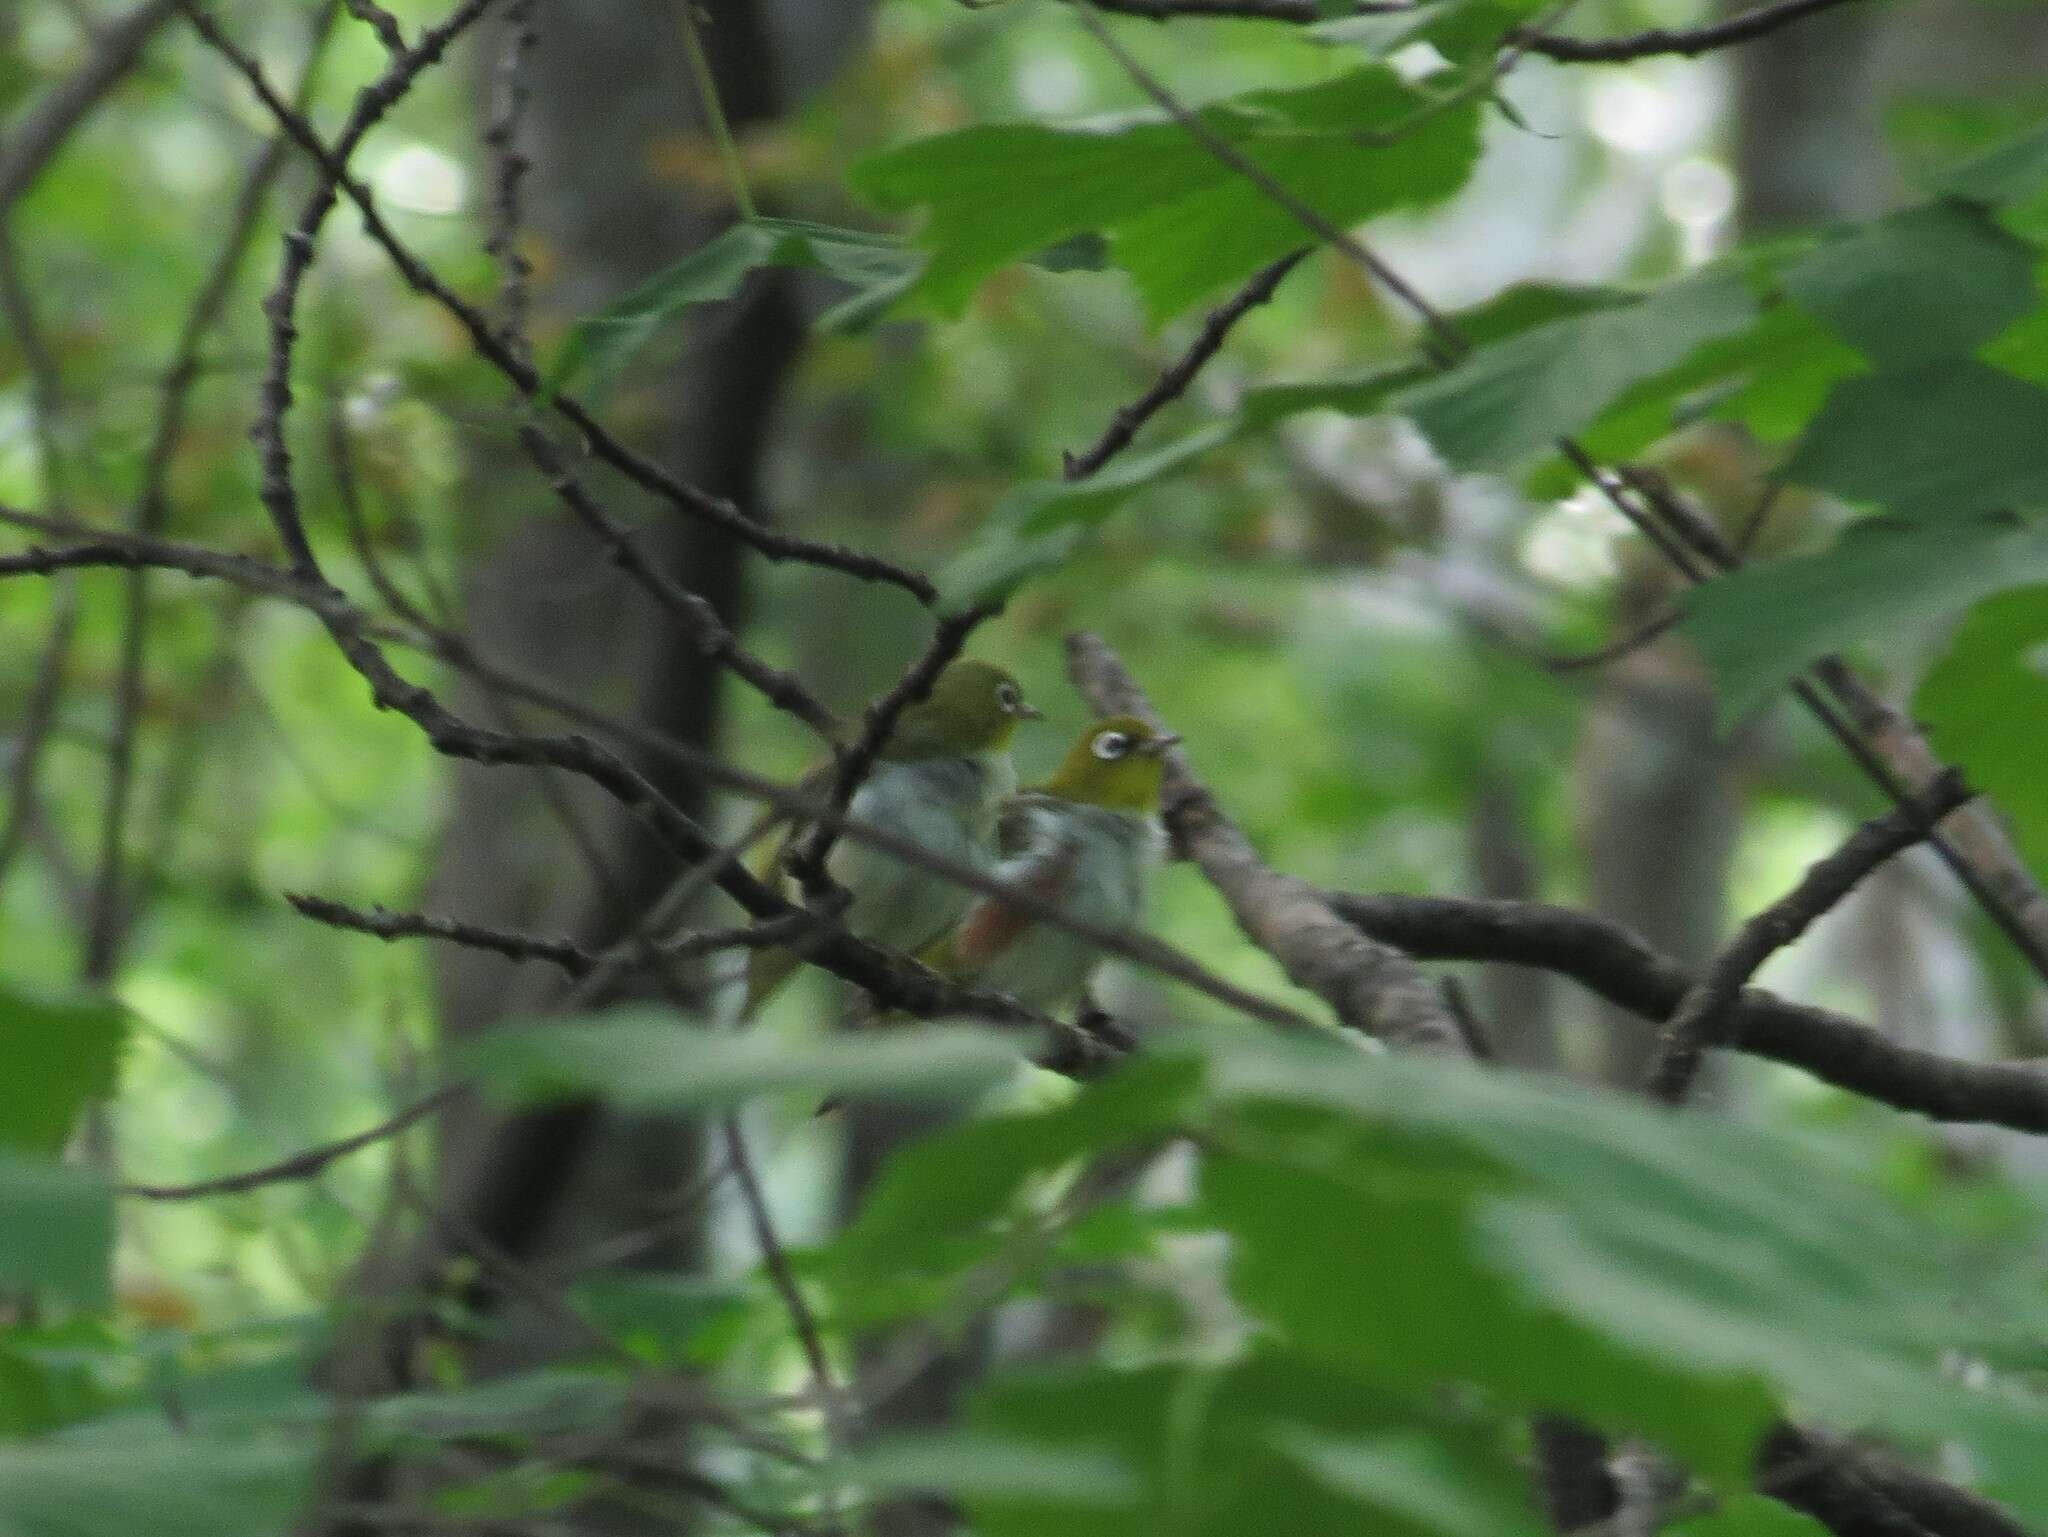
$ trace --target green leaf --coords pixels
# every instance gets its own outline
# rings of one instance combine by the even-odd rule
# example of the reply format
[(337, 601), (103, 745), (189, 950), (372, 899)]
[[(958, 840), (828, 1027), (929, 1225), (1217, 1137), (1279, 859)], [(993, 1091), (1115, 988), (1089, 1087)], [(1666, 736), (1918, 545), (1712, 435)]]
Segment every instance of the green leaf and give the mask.
[(1828, 1529), (1813, 1519), (1763, 1495), (1738, 1494), (1725, 1499), (1713, 1513), (1678, 1520), (1661, 1528), (1664, 1537), (1827, 1537)]
[(945, 1493), (968, 1501), (1027, 1499), (1052, 1505), (1121, 1508), (1135, 1504), (1141, 1484), (1128, 1465), (1100, 1442), (1078, 1434), (1062, 1445), (1048, 1445), (981, 1430), (959, 1430), (890, 1436), (843, 1458), (838, 1471), (871, 1486), (892, 1491)]
[(1696, 644), (1713, 672), (1727, 718), (1742, 714), (1818, 657), (1842, 649), (1876, 630), (1938, 619), (2001, 587), (2048, 579), (2048, 527), (1983, 518), (1935, 523), (1872, 521), (1852, 524), (1826, 552), (1744, 567), (1690, 592), (1680, 630)]
[(2006, 204), (2029, 198), (2048, 185), (2048, 122), (2042, 122), (1965, 161), (1940, 178), (1940, 187), (1956, 197), (1992, 204)]
[[(1137, 1369), (1027, 1368), (996, 1375), (979, 1388), (968, 1415), (974, 1424), (1029, 1445), (1057, 1448), (1085, 1433), (1090, 1442), (1113, 1450), (1142, 1480), (1142, 1503), (1128, 1511), (1099, 1512), (1060, 1507), (1056, 1488), (973, 1502), (978, 1528), (993, 1537), (1121, 1537), (1129, 1531), (1172, 1533), (1179, 1537), (1237, 1537), (1250, 1532), (1314, 1533), (1318, 1537), (1420, 1537), (1467, 1532), (1462, 1518), (1479, 1509), (1500, 1515), (1490, 1532), (1509, 1537), (1532, 1530), (1525, 1500), (1526, 1478), (1511, 1462), (1494, 1422), (1434, 1398), (1394, 1399), (1357, 1377), (1339, 1373), (1267, 1336), (1227, 1365), (1178, 1364)], [(1379, 1467), (1364, 1467), (1379, 1452)]]
[[(545, 392), (551, 396), (584, 379), (610, 377), (678, 313), (697, 304), (732, 299), (752, 271), (771, 266), (819, 269), (862, 290), (889, 296), (901, 291), (920, 265), (920, 258), (894, 237), (792, 220), (759, 218), (739, 223), (596, 314), (575, 322), (546, 377)], [(865, 311), (843, 309), (837, 313), (839, 328), (850, 328)]]
[(1395, 394), (1389, 407), (1411, 416), (1449, 462), (1466, 468), (1509, 469), (1551, 449), (1559, 438), (1577, 431), (1631, 387), (1677, 368), (1698, 348), (1754, 324), (1758, 309), (1743, 273), (1732, 267), (1718, 267), (1659, 289), (1629, 304), (1597, 307), (1517, 333), (1480, 350), (1449, 372)]
[(2048, 875), (2048, 754), (2043, 754), (2041, 726), (2048, 712), (2048, 586), (2023, 587), (1987, 598), (1967, 615), (1921, 683), (1914, 698), (1914, 713), (1927, 729), (1937, 752), (1947, 761), (1960, 763), (1975, 786), (1987, 793), (2008, 818), (2021, 852), (2036, 871)]
[(553, 1100), (594, 1095), (625, 1106), (679, 1110), (739, 1104), (763, 1094), (802, 1088), (822, 1094), (884, 1095), (909, 1098), (957, 1098), (987, 1089), (1015, 1072), (1020, 1057), (1017, 1041), (994, 1032), (957, 1027), (906, 1027), (793, 1042), (758, 1031), (731, 1033), (699, 1028), (670, 1013), (645, 1010), (622, 1010), (582, 1022), (561, 1022), (495, 1031), (471, 1050), (471, 1065), (489, 1087), (512, 1100)]
[(246, 1436), (215, 1438), (124, 1422), (119, 1433), (0, 1444), (0, 1532), (9, 1537), (112, 1537), (146, 1533), (150, 1537), (278, 1537), (297, 1512), (309, 1475), (310, 1451)]
[(1937, 201), (1884, 218), (1825, 244), (1787, 271), (1785, 285), (1793, 300), (1832, 327), (1841, 338), (1884, 367), (1909, 367), (1971, 352), (2028, 313), (2035, 306), (2034, 251), (1978, 207), (1958, 201)]
[(2048, 390), (1973, 360), (1954, 359), (1918, 369), (1894, 370), (1846, 380), (1836, 387), (1783, 468), (1787, 480), (1902, 513), (1949, 517), (2048, 502)]
[(0, 986), (0, 1062), (7, 1064), (0, 1076), (0, 1147), (48, 1153), (61, 1151), (80, 1113), (91, 1102), (112, 1095), (130, 1021), (120, 1005), (104, 999), (39, 997)]
[(1545, 1530), (1522, 1497), (1475, 1480), (1470, 1459), (1448, 1446), (1410, 1434), (1363, 1440), (1339, 1439), (1301, 1427), (1287, 1427), (1275, 1434), (1276, 1445), (1314, 1477), (1353, 1500), (1374, 1508), (1393, 1521), (1447, 1537), (1511, 1537)]
[(0, 1149), (0, 1286), (46, 1295), (86, 1308), (102, 1307), (109, 1297), (109, 1260), (114, 1234), (112, 1198), (105, 1181), (90, 1172)]
[(1949, 1230), (1888, 1200), (1873, 1183), (1862, 1151), (1833, 1152), (1750, 1125), (1670, 1118), (1618, 1096), (1466, 1067), (1334, 1051), (1318, 1043), (1267, 1041), (1211, 1054), (1210, 1083), (1231, 1114), (1207, 1132), (1206, 1206), (1230, 1235), (1234, 1295), (1289, 1345), (1407, 1392), (1447, 1379), (1483, 1387), (1503, 1405), (1566, 1410), (1608, 1429), (1649, 1434), (1717, 1482), (1745, 1487), (1755, 1440), (1785, 1399), (1820, 1418), (1926, 1447), (1953, 1437), (1991, 1492), (2029, 1511), (2048, 1511), (2048, 1471), (2038, 1456), (2048, 1400), (2015, 1375), (1981, 1391), (1950, 1373), (1954, 1355), (2019, 1362), (2048, 1316), (2048, 1292), (2022, 1252), (1995, 1259), (1959, 1225)]
[[(854, 170), (854, 184), (882, 209), (929, 212), (920, 240), (933, 256), (916, 290), (943, 312), (957, 313), (980, 282), (1000, 266), (1090, 230), (1108, 236), (1112, 260), (1129, 271), (1156, 322), (1314, 238), (1287, 213), (1162, 114), (1144, 113), (1065, 127), (1030, 124), (980, 125), (911, 143), (866, 159)], [(1252, 157), (1269, 176), (1339, 226), (1440, 200), (1461, 185), (1476, 159), (1478, 111), (1471, 103), (1428, 113), (1391, 145), (1361, 142), (1376, 129), (1411, 122), (1430, 100), (1381, 66), (1369, 66), (1315, 85), (1244, 93), (1200, 108), (1206, 127)]]

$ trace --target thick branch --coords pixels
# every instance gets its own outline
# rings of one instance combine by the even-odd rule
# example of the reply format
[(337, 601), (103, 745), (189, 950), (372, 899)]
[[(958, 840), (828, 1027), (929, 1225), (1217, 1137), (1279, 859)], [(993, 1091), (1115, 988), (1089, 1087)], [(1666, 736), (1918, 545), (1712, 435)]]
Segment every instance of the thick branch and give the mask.
[[(1329, 893), (1331, 907), (1372, 936), (1420, 959), (1486, 961), (1534, 967), (1570, 977), (1609, 1001), (1650, 1021), (1667, 1020), (1697, 979), (1683, 965), (1653, 950), (1622, 925), (1577, 910), (1534, 903), (1446, 898)], [(1963, 1062), (1892, 1042), (1868, 1027), (1833, 1011), (1793, 1003), (1752, 987), (1739, 992), (1728, 1019), (1725, 1046), (1800, 1069), (1835, 1086), (1943, 1122), (1994, 1124), (2032, 1133), (2048, 1133), (2048, 1075), (2024, 1065)]]
[[(1299, 878), (1272, 870), (1192, 771), (1182, 750), (1171, 749), (1166, 760), (1163, 819), (1178, 851), (1196, 862), (1224, 897), (1245, 934), (1278, 960), (1293, 981), (1325, 998), (1344, 1024), (1399, 1048), (1465, 1055), (1461, 1032), (1426, 975), (1407, 958), (1336, 915), (1323, 893)], [(1077, 689), (1102, 713), (1131, 713), (1158, 724), (1161, 717), (1114, 652), (1098, 637), (1083, 631), (1067, 638), (1069, 674)]]
[(1688, 29), (1657, 28), (1610, 38), (1582, 39), (1547, 33), (1530, 34), (1521, 38), (1528, 50), (1563, 63), (1619, 63), (1660, 55), (1696, 56), (1749, 42), (1816, 14), (1857, 2), (1853, 0), (1778, 0), (1719, 22)]

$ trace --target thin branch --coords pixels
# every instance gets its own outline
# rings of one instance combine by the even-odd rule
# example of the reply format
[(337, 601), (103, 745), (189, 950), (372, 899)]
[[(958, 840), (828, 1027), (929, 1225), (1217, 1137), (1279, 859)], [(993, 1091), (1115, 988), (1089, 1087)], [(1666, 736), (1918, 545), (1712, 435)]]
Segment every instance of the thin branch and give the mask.
[[(1855, 2), (1851, 0), (1775, 0), (1722, 21), (1691, 28), (1654, 28), (1607, 38), (1582, 38), (1560, 35), (1540, 25), (1510, 30), (1501, 39), (1502, 49), (1517, 49), (1567, 64), (1614, 64), (1667, 55), (1694, 57), (1751, 42), (1807, 18)], [(1326, 19), (1326, 10), (1317, 0), (1076, 0), (1106, 12), (1155, 21), (1189, 18), (1238, 18), (1310, 26)], [(1354, 14), (1402, 14), (1419, 9), (1413, 0), (1369, 0), (1348, 8)]]
[(375, 0), (345, 0), (346, 8), (352, 16), (370, 26), (388, 52), (394, 56), (403, 54), (407, 49), (400, 25), (394, 16)]
[[(1483, 961), (1534, 967), (1570, 978), (1621, 1008), (1655, 1023), (1668, 1019), (1697, 981), (1695, 974), (1615, 922), (1581, 911), (1539, 903), (1329, 892), (1328, 903), (1349, 923), (1421, 960)], [(1801, 1070), (1851, 1093), (1941, 1122), (1993, 1124), (2036, 1134), (2048, 1133), (2048, 1074), (2027, 1066), (1963, 1061), (1899, 1044), (1838, 1012), (1786, 1001), (1760, 989), (1745, 988), (1736, 996), (1722, 1045)]]
[[(1459, 1027), (1427, 977), (1407, 957), (1375, 941), (1335, 914), (1322, 893), (1299, 878), (1270, 869), (1190, 768), (1184, 752), (1173, 747), (1165, 758), (1164, 822), (1179, 851), (1196, 861), (1225, 899), (1244, 934), (1279, 962), (1293, 981), (1325, 998), (1345, 1025), (1396, 1047), (1462, 1055), (1467, 1051)], [(1068, 671), (1077, 689), (1101, 713), (1132, 713), (1159, 726), (1160, 717), (1116, 654), (1098, 637), (1084, 632), (1068, 636)]]
[[(573, 979), (580, 981), (607, 963), (607, 957), (568, 940), (499, 929), (432, 914), (389, 910), (379, 905), (366, 910), (308, 893), (285, 893), (285, 901), (307, 919), (385, 940), (428, 938), (494, 954), (519, 963), (538, 961), (553, 965)], [(696, 959), (726, 950), (763, 948), (793, 942), (799, 929), (814, 925), (813, 915), (803, 913), (744, 927), (688, 933), (647, 945), (646, 959), (659, 963)]]
[[(89, 983), (103, 983), (114, 974), (129, 921), (124, 874), (127, 827), (133, 792), (136, 741), (142, 709), (150, 615), (149, 571), (140, 567), (130, 570), (125, 587), (114, 696), (115, 718), (109, 741), (98, 855), (83, 974)], [(265, 143), (245, 176), (223, 242), (183, 322), (164, 381), (162, 399), (145, 464), (143, 490), (130, 513), (130, 525), (141, 533), (160, 533), (169, 520), (169, 474), (183, 438), (191, 392), (197, 380), (203, 343), (222, 313), (253, 237), (268, 194), (286, 161), (290, 143), (281, 132)], [(310, 100), (337, 8), (331, 2), (320, 7), (296, 94), (301, 105)]]
[(399, 1135), (447, 1107), (468, 1090), (465, 1083), (443, 1084), (387, 1119), (362, 1132), (300, 1152), (271, 1164), (236, 1174), (180, 1185), (123, 1184), (116, 1187), (118, 1194), (142, 1199), (172, 1202), (245, 1192), (274, 1184), (311, 1179), (341, 1159)]
[(1470, 351), (1470, 345), (1400, 274), (1359, 241), (1281, 183), (1258, 162), (1207, 123), (1144, 68), (1098, 16), (1094, 0), (1078, 0), (1077, 18), (1138, 88), (1214, 158), (1248, 182), (1305, 229), (1346, 256), (1404, 302), (1424, 321), (1424, 348), (1441, 366), (1448, 366)]
[(1672, 1015), (1646, 1078), (1646, 1093), (1669, 1106), (1684, 1102), (1707, 1048), (1721, 1040), (1739, 991), (1772, 955), (1795, 942), (1816, 920), (1841, 902), (1863, 879), (1896, 854), (1922, 841), (1929, 826), (1970, 798), (1959, 774), (1939, 784), (1918, 816), (1895, 810), (1864, 823), (1842, 846), (1813, 865), (1790, 893), (1748, 920), (1715, 958)]
[(83, 118), (138, 65), (144, 50), (159, 28), (177, 12), (179, 0), (147, 0), (101, 32), (88, 59), (77, 70), (18, 116), (0, 147), (0, 223), (4, 221), (14, 202), (33, 182)]
[(75, 583), (67, 579), (56, 585), (50, 630), (13, 738), (6, 818), (0, 825), (0, 882), (25, 843), (34, 808), (39, 804), (38, 778), (64, 690), (66, 671), (76, 631), (79, 607)]
[(1696, 56), (1749, 42), (1814, 15), (1853, 3), (1857, 0), (1777, 0), (1716, 23), (1685, 29), (1655, 28), (1611, 38), (1581, 39), (1544, 32), (1519, 35), (1528, 51), (1565, 63), (1622, 63), (1662, 55)]
[[(846, 1435), (841, 1394), (815, 1314), (805, 1298), (775, 1226), (764, 1191), (752, 1163), (737, 1113), (729, 1110), (720, 1119), (728, 1159), (755, 1244), (771, 1282), (789, 1318), (804, 1355), (825, 1424), (828, 1453), (836, 1453), (844, 1448)], [(829, 1529), (837, 1531), (839, 1522), (829, 1522)]]
[(521, 444), (558, 499), (610, 548), (612, 563), (628, 574), (681, 626), (701, 655), (727, 667), (770, 702), (830, 741), (839, 724), (831, 711), (791, 673), (774, 667), (747, 651), (706, 598), (681, 586), (641, 551), (636, 534), (605, 511), (570, 472), (544, 433), (530, 423), (519, 430)]
[(507, 341), (523, 358), (532, 359), (527, 327), (531, 265), (519, 247), (522, 187), (532, 162), (520, 143), (520, 130), (530, 92), (526, 77), (531, 55), (539, 40), (535, 0), (510, 0), (504, 21), (506, 37), (493, 84), (495, 100), (483, 141), (494, 163), (491, 223), (484, 248), (501, 266), (499, 301), (502, 331)]
[(770, 561), (808, 564), (903, 589), (928, 606), (938, 598), (930, 579), (864, 550), (770, 531), (732, 503), (683, 481), (614, 437), (572, 396), (548, 393), (538, 372), (508, 346), (484, 313), (452, 291), (389, 227), (372, 195), (346, 165), (363, 132), (427, 64), (492, 0), (466, 0), (461, 12), (427, 34), (359, 98), (358, 109), (332, 148), (280, 97), (252, 58), (229, 38), (196, 0), (181, 0), (204, 39), (242, 74), (270, 112), (325, 172), (320, 186), (286, 245), (287, 263), (267, 308), (272, 320), (272, 364), (258, 426), (265, 459), (265, 498), (297, 567), (311, 557), (289, 483), (290, 459), (282, 437), (281, 418), (291, 399), (288, 379), (296, 295), (312, 258), (314, 238), (339, 193), (356, 208), (364, 229), (411, 288), (444, 309), (465, 329), (475, 351), (532, 404), (545, 403), (576, 428), (593, 455), (683, 512), (723, 530)]
[(1310, 252), (1306, 249), (1294, 251), (1256, 272), (1228, 301), (1209, 313), (1190, 347), (1161, 372), (1155, 382), (1137, 399), (1117, 409), (1098, 440), (1082, 453), (1063, 452), (1063, 478), (1070, 482), (1087, 479), (1130, 445), (1139, 429), (1162, 408), (1182, 395), (1200, 371), (1220, 350), (1231, 329), (1252, 310), (1270, 301), (1281, 282)]

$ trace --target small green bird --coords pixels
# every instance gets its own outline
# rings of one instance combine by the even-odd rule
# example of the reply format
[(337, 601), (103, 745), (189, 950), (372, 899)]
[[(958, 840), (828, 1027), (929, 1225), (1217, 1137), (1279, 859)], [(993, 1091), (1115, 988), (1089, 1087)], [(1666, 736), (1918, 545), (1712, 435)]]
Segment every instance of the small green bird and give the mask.
[[(1042, 718), (1010, 673), (988, 662), (963, 658), (944, 668), (926, 699), (905, 709), (877, 764), (851, 801), (848, 814), (955, 862), (986, 872), (996, 864), (995, 834), (998, 811), (1017, 786), (1008, 747), (1018, 722)], [(966, 909), (974, 893), (876, 848), (843, 836), (827, 861), (828, 873), (852, 898), (841, 920), (851, 933), (877, 944), (913, 955), (947, 931)], [(798, 966), (791, 950), (760, 950), (751, 959), (742, 1018), (752, 1014)], [(804, 782), (821, 793), (830, 770), (820, 770)], [(772, 866), (779, 868), (795, 835), (777, 849)]]
[[(1164, 837), (1157, 818), (1164, 752), (1181, 738), (1154, 730), (1137, 717), (1120, 715), (1098, 720), (1080, 736), (1046, 785), (1016, 794), (1004, 806), (997, 838), (1003, 854), (994, 876), (1078, 919), (1109, 926), (1131, 925), (1141, 914), (1147, 872), (1160, 854)], [(1042, 1012), (1066, 1007), (1080, 997), (1100, 960), (1101, 952), (1080, 935), (1022, 913), (995, 896), (982, 896), (923, 958), (946, 975), (1005, 993)]]

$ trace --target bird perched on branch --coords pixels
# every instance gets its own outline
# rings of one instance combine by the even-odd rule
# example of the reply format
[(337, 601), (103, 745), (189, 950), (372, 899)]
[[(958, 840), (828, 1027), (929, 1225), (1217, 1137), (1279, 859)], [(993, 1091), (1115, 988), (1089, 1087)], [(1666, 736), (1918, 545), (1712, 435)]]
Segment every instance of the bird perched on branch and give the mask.
[[(988, 662), (962, 658), (943, 669), (927, 698), (906, 708), (874, 768), (848, 805), (850, 817), (917, 844), (942, 858), (986, 872), (996, 863), (995, 835), (998, 812), (1017, 787), (1009, 746), (1018, 722), (1042, 718), (1010, 673)], [(974, 894), (928, 870), (851, 837), (841, 837), (826, 864), (827, 872), (851, 899), (840, 920), (852, 934), (912, 955), (953, 926)], [(743, 1016), (750, 1016), (797, 967), (797, 956), (787, 949), (756, 951), (749, 966)], [(799, 836), (794, 832), (776, 849), (770, 874), (778, 870)], [(805, 780), (806, 788), (822, 795), (831, 771), (824, 767)]]
[[(1180, 739), (1130, 715), (1100, 719), (1082, 733), (1046, 785), (1016, 794), (1002, 807), (995, 877), (1077, 919), (1105, 926), (1131, 926), (1141, 914), (1147, 871), (1160, 855), (1164, 837), (1157, 818), (1165, 750)], [(1060, 1009), (1078, 1000), (1101, 958), (1098, 948), (1078, 934), (1032, 916), (992, 895), (974, 898), (961, 920), (922, 957), (943, 974), (1002, 992), (1040, 1011)]]

